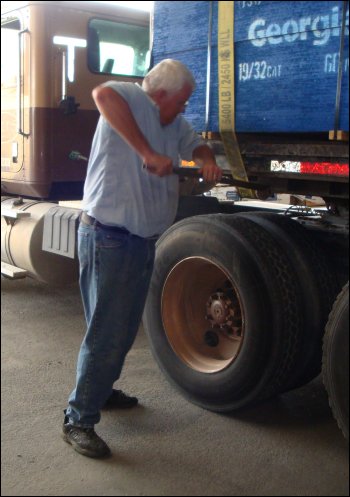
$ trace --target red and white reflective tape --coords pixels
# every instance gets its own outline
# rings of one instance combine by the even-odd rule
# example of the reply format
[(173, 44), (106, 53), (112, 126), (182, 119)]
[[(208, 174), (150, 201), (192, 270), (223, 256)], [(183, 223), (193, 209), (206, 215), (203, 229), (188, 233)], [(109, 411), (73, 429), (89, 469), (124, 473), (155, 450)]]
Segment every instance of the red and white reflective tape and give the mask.
[(329, 175), (332, 176), (349, 176), (349, 164), (345, 164), (324, 162), (316, 162), (312, 163), (310, 162), (288, 161), (278, 162), (280, 161), (271, 161), (271, 171), (278, 172), (289, 172), (303, 174)]

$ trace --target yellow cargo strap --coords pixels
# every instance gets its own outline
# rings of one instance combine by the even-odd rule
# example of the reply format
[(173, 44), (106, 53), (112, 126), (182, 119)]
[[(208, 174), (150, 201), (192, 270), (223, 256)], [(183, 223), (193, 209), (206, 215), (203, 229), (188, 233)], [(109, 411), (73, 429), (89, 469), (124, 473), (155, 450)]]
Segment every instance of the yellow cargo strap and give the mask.
[[(234, 98), (235, 94), (234, 75), (234, 1), (218, 1), (218, 69), (219, 103), (219, 125), (220, 133), (233, 178), (242, 181), (248, 181), (248, 179), (235, 132), (235, 102)], [(238, 188), (241, 197), (256, 198), (254, 191), (246, 188)]]

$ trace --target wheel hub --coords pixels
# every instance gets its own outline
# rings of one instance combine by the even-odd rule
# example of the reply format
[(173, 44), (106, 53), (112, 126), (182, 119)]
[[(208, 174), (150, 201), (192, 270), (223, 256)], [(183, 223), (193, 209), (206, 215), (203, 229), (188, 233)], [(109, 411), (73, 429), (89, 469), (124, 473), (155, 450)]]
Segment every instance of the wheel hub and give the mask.
[(240, 311), (240, 307), (233, 293), (229, 291), (225, 292), (219, 290), (211, 295), (208, 300), (206, 306), (206, 314), (205, 318), (210, 322), (212, 328), (219, 328), (219, 331), (223, 332), (230, 337), (240, 337), (242, 332), (242, 320)]
[(162, 319), (165, 332), (169, 343), (178, 358), (194, 370), (208, 374), (221, 371), (234, 361), (238, 356), (243, 342), (244, 326), (243, 311), (237, 290), (224, 270), (206, 258), (200, 257), (192, 257), (182, 260), (174, 266), (168, 275), (162, 291)]

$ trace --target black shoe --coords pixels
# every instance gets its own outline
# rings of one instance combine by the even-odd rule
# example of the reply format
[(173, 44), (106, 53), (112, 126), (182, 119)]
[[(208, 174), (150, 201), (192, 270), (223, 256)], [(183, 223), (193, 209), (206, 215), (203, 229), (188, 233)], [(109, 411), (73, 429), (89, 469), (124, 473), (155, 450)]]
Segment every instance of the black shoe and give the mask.
[(63, 438), (67, 443), (71, 444), (76, 451), (85, 456), (95, 458), (101, 458), (110, 456), (111, 452), (107, 444), (95, 433), (94, 428), (83, 428), (72, 425), (66, 422), (63, 426)]
[(117, 390), (113, 389), (112, 393), (104, 405), (104, 408), (130, 408), (135, 406), (138, 404), (138, 400), (136, 397), (132, 397), (127, 395), (123, 392), (121, 390)]

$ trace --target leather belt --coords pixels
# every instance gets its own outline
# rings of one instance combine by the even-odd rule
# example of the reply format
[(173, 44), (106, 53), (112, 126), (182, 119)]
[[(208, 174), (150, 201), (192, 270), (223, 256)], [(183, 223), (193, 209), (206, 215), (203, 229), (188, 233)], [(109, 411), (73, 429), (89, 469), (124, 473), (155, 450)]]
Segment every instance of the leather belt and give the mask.
[(127, 229), (120, 227), (108, 225), (105, 225), (96, 220), (94, 217), (90, 216), (86, 213), (82, 212), (80, 217), (80, 221), (85, 224), (103, 228), (104, 229), (125, 234), (130, 234), (130, 233)]

